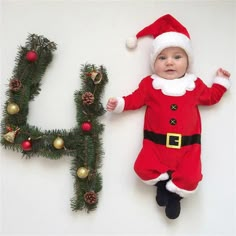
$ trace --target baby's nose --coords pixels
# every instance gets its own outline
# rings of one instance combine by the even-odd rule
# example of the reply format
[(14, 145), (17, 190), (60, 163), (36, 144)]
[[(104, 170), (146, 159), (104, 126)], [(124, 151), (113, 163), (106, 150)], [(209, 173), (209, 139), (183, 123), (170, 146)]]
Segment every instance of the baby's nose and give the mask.
[(166, 62), (167, 64), (168, 65), (169, 65), (173, 64), (173, 59), (171, 58), (167, 58)]

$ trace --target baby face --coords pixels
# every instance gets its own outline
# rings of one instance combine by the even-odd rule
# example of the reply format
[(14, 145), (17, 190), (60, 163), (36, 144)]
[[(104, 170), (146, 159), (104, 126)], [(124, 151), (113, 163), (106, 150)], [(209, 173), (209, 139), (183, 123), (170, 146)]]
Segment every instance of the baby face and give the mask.
[(162, 78), (170, 80), (180, 78), (185, 74), (188, 67), (188, 59), (187, 55), (183, 49), (178, 47), (170, 47), (161, 51), (161, 52), (157, 57), (154, 66), (155, 73)]

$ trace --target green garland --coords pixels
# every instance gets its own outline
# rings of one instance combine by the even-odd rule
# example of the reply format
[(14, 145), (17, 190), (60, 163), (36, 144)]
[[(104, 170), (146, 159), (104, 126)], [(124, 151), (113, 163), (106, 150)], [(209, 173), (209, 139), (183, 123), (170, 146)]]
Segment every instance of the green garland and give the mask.
[(29, 110), (29, 102), (33, 100), (40, 92), (41, 80), (45, 72), (53, 57), (53, 51), (56, 50), (56, 44), (50, 41), (45, 37), (34, 34), (30, 34), (27, 39), (25, 47), (20, 47), (16, 59), (16, 63), (12, 77), (9, 81), (9, 88), (6, 93), (7, 97), (3, 112), (3, 117), (1, 125), (1, 143), (4, 148), (23, 153), (24, 157), (29, 158), (36, 156), (41, 156), (55, 160), (59, 159), (63, 156), (73, 156), (71, 172), (75, 180), (74, 185), (75, 196), (71, 200), (71, 206), (74, 211), (85, 209), (89, 211), (96, 209), (98, 201), (98, 193), (102, 187), (102, 178), (99, 172), (103, 155), (101, 135), (104, 129), (104, 125), (100, 124), (98, 118), (106, 112), (100, 101), (105, 86), (108, 81), (106, 69), (102, 66), (98, 67), (91, 64), (87, 64), (83, 65), (81, 71), (82, 89), (74, 94), (77, 112), (77, 126), (69, 130), (42, 130), (38, 127), (32, 126), (27, 123), (27, 118)]

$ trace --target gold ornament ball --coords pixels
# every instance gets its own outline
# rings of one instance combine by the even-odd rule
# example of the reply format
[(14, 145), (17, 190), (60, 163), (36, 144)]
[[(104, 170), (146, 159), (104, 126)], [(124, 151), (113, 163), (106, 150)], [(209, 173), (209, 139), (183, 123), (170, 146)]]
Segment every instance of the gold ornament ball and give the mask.
[(53, 142), (53, 146), (57, 149), (60, 149), (64, 148), (64, 141), (61, 137), (57, 137)]
[(84, 167), (80, 167), (77, 171), (77, 176), (82, 179), (83, 179), (87, 177), (89, 173), (89, 170), (88, 169)]
[(7, 113), (11, 115), (17, 114), (20, 110), (19, 106), (15, 103), (9, 103), (7, 106)]

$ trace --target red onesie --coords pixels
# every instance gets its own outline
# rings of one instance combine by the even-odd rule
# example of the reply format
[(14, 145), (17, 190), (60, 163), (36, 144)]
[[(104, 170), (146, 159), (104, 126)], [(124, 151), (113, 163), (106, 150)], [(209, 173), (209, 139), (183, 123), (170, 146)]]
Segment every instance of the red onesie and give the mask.
[(168, 80), (161, 78), (156, 75), (148, 76), (141, 81), (138, 88), (131, 94), (122, 98), (118, 98), (118, 104), (116, 111), (118, 112), (137, 109), (145, 105), (146, 109), (144, 123), (144, 135), (143, 146), (135, 162), (134, 167), (136, 173), (146, 184), (154, 184), (161, 180), (166, 180), (168, 177), (167, 172), (172, 171), (171, 179), (167, 184), (167, 189), (178, 194), (183, 197), (194, 191), (202, 178), (200, 157), (201, 151), (200, 139), (201, 131), (201, 120), (198, 105), (212, 105), (218, 102), (229, 86), (229, 81), (221, 77), (216, 77), (212, 87), (207, 87), (202, 80), (191, 74), (186, 74), (182, 79)]

